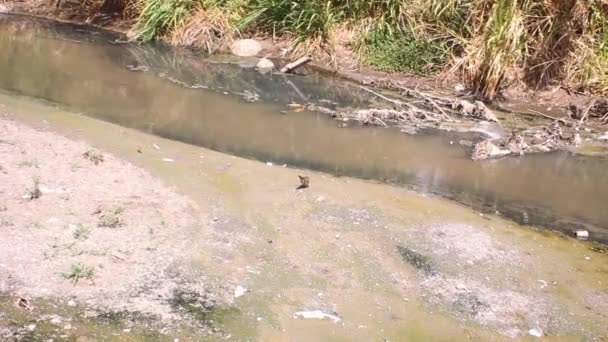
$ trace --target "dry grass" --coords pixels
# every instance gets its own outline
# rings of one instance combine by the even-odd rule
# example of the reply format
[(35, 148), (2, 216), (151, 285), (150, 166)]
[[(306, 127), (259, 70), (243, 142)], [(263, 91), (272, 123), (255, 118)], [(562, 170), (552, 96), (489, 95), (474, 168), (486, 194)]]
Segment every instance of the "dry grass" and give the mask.
[(199, 7), (194, 13), (179, 24), (168, 35), (167, 40), (170, 44), (178, 46), (185, 46), (204, 49), (207, 53), (212, 53), (228, 45), (233, 41), (235, 34), (235, 30), (228, 17), (218, 8), (212, 8), (206, 9)]

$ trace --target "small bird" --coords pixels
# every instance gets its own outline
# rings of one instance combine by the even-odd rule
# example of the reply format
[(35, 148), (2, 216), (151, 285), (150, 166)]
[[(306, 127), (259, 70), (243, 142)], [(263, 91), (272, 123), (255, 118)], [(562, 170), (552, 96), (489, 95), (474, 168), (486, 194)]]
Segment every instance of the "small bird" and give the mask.
[(302, 176), (298, 175), (301, 185), (296, 188), (297, 190), (304, 189), (308, 188), (310, 184), (310, 178), (307, 176)]

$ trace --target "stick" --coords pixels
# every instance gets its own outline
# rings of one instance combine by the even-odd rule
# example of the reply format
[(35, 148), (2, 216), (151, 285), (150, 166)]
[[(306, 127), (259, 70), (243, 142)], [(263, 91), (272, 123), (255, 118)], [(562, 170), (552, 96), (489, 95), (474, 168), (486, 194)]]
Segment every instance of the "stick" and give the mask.
[(387, 97), (379, 93), (365, 87), (361, 86), (360, 88), (382, 99), (394, 104), (394, 105), (398, 106), (402, 106), (406, 103), (404, 103), (398, 100), (394, 100)]
[(427, 101), (431, 103), (444, 117), (448, 122), (452, 122), (454, 121), (438, 104), (431, 98), (423, 93), (416, 90), (415, 91)]
[(585, 108), (582, 116), (577, 126), (580, 126), (587, 118), (590, 112), (591, 108), (595, 105), (596, 99), (592, 99), (589, 105)]
[(280, 70), (281, 73), (290, 73), (302, 66), (307, 64), (312, 61), (312, 57), (306, 56), (286, 65), (281, 69)]

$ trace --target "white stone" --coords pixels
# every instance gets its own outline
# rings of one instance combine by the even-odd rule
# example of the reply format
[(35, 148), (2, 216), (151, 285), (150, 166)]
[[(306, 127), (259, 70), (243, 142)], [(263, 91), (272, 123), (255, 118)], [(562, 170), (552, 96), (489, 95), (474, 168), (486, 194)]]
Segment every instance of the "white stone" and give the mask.
[(251, 39), (242, 39), (234, 42), (230, 47), (231, 53), (237, 56), (243, 57), (247, 57), (256, 56), (262, 49), (261, 44), (255, 40)]
[(247, 291), (246, 288), (243, 287), (239, 285), (239, 286), (236, 287), (234, 291), (234, 297), (235, 299), (240, 297), (244, 295), (246, 292)]
[(70, 306), (76, 306), (76, 302), (73, 300), (69, 300), (71, 301), (68, 301), (67, 305)]
[(529, 334), (536, 337), (542, 337), (544, 335), (542, 330), (539, 328), (534, 328), (529, 330)]
[(166, 162), (174, 162), (174, 159), (168, 158), (163, 158), (162, 160)]
[(27, 328), (30, 332), (31, 331), (35, 330), (36, 326), (36, 324), (31, 324), (27, 326)]
[(266, 58), (261, 58), (256, 65), (256, 68), (264, 70), (273, 69), (275, 68), (275, 64), (270, 60)]
[(0, 3), (0, 13), (6, 13), (10, 12), (10, 10), (8, 6), (4, 4)]

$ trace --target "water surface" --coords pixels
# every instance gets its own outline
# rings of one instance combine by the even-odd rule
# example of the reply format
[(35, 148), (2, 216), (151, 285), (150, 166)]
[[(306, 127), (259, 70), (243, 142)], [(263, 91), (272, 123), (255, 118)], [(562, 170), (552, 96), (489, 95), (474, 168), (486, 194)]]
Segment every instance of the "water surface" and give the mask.
[(458, 144), (463, 135), (433, 131), (413, 136), (389, 129), (345, 125), (321, 113), (302, 111), (287, 104), (308, 102), (330, 107), (363, 107), (369, 104), (369, 96), (352, 84), (310, 73), (306, 76), (263, 75), (248, 67), (252, 61), (230, 64), (212, 62), (193, 52), (151, 45), (116, 44), (114, 35), (93, 29), (18, 16), (0, 16), (0, 88), (3, 92), (46, 100), (86, 115), (165, 137), (249, 158), (345, 175), (378, 180), (410, 186), (420, 191), (439, 194), (489, 213), (501, 213), (519, 222), (568, 232), (577, 228), (590, 229), (594, 239), (608, 241), (608, 212), (604, 207), (608, 200), (608, 160), (571, 155), (563, 152), (497, 160), (479, 163), (469, 160), (467, 149)]

